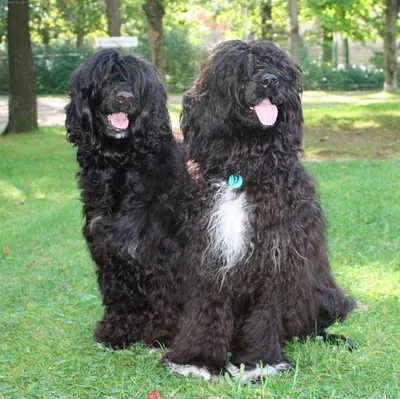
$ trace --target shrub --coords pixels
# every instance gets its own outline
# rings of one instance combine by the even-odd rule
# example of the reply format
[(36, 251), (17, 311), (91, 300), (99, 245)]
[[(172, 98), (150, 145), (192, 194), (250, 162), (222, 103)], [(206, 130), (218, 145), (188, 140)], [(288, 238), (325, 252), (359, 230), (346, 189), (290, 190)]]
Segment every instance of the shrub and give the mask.
[(304, 90), (339, 90), (343, 91), (366, 90), (380, 89), (383, 87), (384, 79), (384, 73), (382, 69), (372, 68), (367, 68), (364, 66), (359, 66), (353, 65), (346, 69), (343, 67), (333, 68), (328, 64), (324, 63), (320, 64), (314, 63), (310, 63), (307, 65), (303, 66), (303, 84)]
[(65, 44), (61, 45), (54, 45), (50, 47), (34, 47), (33, 54), (36, 67), (37, 91), (38, 94), (61, 94), (66, 93), (69, 87), (70, 78), (71, 72), (95, 51), (91, 48), (85, 47), (78, 49), (74, 46)]
[[(303, 84), (304, 90), (340, 90), (344, 91), (359, 90), (378, 90), (383, 87), (384, 79), (384, 73), (381, 65), (380, 53), (375, 58), (378, 67), (351, 66), (347, 69), (343, 67), (333, 68), (328, 64), (309, 60), (307, 52), (303, 50), (302, 54)], [(73, 70), (95, 51), (92, 47), (84, 47), (78, 50), (74, 44), (63, 43), (50, 46), (52, 47), (34, 46), (33, 51), (34, 61), (36, 66), (37, 94), (65, 94), (69, 87), (70, 77)], [(206, 52), (202, 44), (191, 42), (185, 29), (171, 29), (165, 33), (165, 44), (167, 59), (167, 85), (170, 92), (182, 92), (191, 86), (194, 77), (198, 74)], [(7, 52), (4, 48), (0, 48), (0, 94), (8, 94), (9, 82)], [(150, 59), (150, 45), (148, 36), (143, 35), (139, 41), (139, 46), (132, 50)], [(398, 78), (400, 84), (400, 64), (398, 70)]]

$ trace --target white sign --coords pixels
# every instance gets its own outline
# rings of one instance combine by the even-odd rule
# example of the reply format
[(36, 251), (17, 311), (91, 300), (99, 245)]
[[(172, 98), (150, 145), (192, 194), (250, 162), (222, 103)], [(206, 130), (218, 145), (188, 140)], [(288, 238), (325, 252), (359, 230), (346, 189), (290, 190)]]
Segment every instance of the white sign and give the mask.
[(117, 37), (112, 37), (98, 38), (96, 42), (96, 46), (99, 47), (103, 48), (118, 47), (137, 47), (138, 45), (138, 40), (136, 36), (129, 37), (127, 36), (121, 36)]

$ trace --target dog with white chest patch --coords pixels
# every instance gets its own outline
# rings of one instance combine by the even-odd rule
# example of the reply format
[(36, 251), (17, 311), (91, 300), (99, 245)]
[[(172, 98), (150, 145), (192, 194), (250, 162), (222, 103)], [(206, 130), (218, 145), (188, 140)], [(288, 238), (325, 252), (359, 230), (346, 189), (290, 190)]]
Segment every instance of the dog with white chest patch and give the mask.
[(283, 356), (282, 345), (285, 340), (317, 334), (327, 338), (337, 338), (325, 332), (336, 320), (344, 320), (354, 306), (354, 301), (337, 285), (328, 261), (323, 213), (317, 201), (314, 182), (300, 161), (302, 134), (301, 71), (281, 49), (269, 42), (258, 40), (248, 44), (240, 41), (227, 41), (216, 47), (208, 56), (193, 86), (184, 96), (181, 126), (194, 168), (195, 185), (190, 206), (190, 220), (186, 228), (190, 240), (184, 255), (186, 287), (186, 302), (177, 335), (164, 358), (164, 363), (181, 375), (195, 374), (208, 379), (225, 368), (236, 377), (241, 363), (245, 365), (244, 381), (291, 368), (291, 362)]

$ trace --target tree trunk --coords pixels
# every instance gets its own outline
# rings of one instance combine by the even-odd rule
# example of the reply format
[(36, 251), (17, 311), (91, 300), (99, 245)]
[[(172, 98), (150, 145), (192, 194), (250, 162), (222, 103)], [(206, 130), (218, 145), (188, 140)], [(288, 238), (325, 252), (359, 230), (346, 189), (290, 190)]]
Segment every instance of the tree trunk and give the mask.
[(299, 64), (301, 59), (300, 48), (301, 50), (300, 41), (299, 29), (298, 18), (298, 0), (290, 0), (289, 9), (290, 7), (290, 15), (291, 37), (291, 48), (294, 60)]
[(400, 0), (386, 0), (385, 22), (384, 39), (384, 68), (385, 74), (384, 91), (392, 91), (397, 89), (397, 57), (396, 44), (397, 16), (399, 9)]
[(77, 48), (79, 48), (83, 46), (84, 34), (84, 29), (82, 28), (78, 28), (77, 35), (77, 39), (76, 44)]
[(46, 20), (45, 25), (41, 33), (42, 33), (42, 42), (45, 47), (48, 47), (50, 43), (50, 28), (48, 23)]
[(345, 68), (346, 70), (350, 68), (350, 57), (349, 42), (348, 38), (345, 38), (344, 41), (344, 53), (345, 57), (344, 58), (345, 64)]
[(120, 0), (107, 0), (107, 7), (108, 29), (108, 34), (110, 37), (119, 36), (121, 35), (120, 30)]
[(50, 43), (50, 27), (49, 20), (50, 6), (49, 1), (44, 2), (43, 0), (43, 8), (42, 13), (43, 11), (43, 29), (41, 30), (42, 42), (45, 47), (48, 47)]
[(166, 56), (164, 47), (163, 28), (163, 17), (165, 13), (165, 9), (162, 0), (146, 0), (146, 2), (143, 6), (147, 19), (149, 27), (150, 38), (151, 46), (151, 53), (152, 63), (156, 66), (160, 73), (163, 79), (165, 79), (166, 69)]
[(324, 27), (323, 28), (323, 57), (322, 57), (324, 62), (332, 63), (333, 57), (333, 36), (332, 32)]
[(261, 38), (264, 39), (273, 41), (273, 36), (272, 15), (272, 5), (271, 0), (263, 0), (261, 6)]
[(78, 3), (78, 11), (76, 17), (76, 29), (77, 39), (76, 44), (77, 48), (83, 47), (83, 43), (85, 34), (85, 7), (84, 0), (79, 0)]
[(8, 0), (8, 46), (9, 68), (10, 83), (9, 90), (9, 119), (8, 124), (3, 134), (22, 132), (29, 132), (38, 130), (37, 119), (36, 84), (35, 67), (33, 61), (30, 38), (29, 25), (29, 4), (28, 0), (20, 1)]

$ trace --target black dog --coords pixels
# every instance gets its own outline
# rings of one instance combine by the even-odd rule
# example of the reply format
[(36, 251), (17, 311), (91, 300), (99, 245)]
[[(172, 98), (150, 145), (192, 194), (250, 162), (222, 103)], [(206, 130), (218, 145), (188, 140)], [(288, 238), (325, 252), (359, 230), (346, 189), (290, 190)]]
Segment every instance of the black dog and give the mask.
[(178, 262), (182, 245), (177, 234), (179, 228), (178, 207), (181, 202), (182, 182), (185, 170), (182, 152), (172, 133), (166, 103), (166, 91), (155, 68), (142, 57), (134, 55), (120, 55), (114, 50), (108, 49), (99, 52), (82, 64), (72, 75), (70, 101), (67, 107), (66, 127), (68, 140), (78, 147), (77, 151), (79, 186), (82, 190), (83, 212), (86, 220), (83, 230), (91, 255), (97, 266), (98, 280), (106, 312), (95, 330), (95, 340), (120, 349), (141, 339), (150, 345), (158, 341), (166, 344), (173, 335), (179, 311), (176, 301)]
[(178, 333), (163, 361), (179, 374), (197, 374), (207, 379), (226, 365), (228, 351), (231, 355), (228, 371), (237, 376), (240, 363), (246, 366), (245, 380), (273, 374), (278, 370), (285, 370), (293, 366), (282, 354), (283, 340), (317, 334), (329, 338), (325, 330), (337, 320), (343, 320), (354, 307), (354, 301), (339, 288), (331, 272), (327, 254), (323, 214), (317, 201), (313, 180), (300, 162), (302, 134), (301, 71), (281, 49), (269, 42), (254, 41), (249, 44), (239, 41), (226, 41), (209, 54), (193, 86), (185, 96), (183, 103), (182, 128), (191, 159), (197, 164), (198, 191), (192, 204), (191, 222), (187, 226), (190, 240), (185, 253), (187, 280), (187, 299)]

